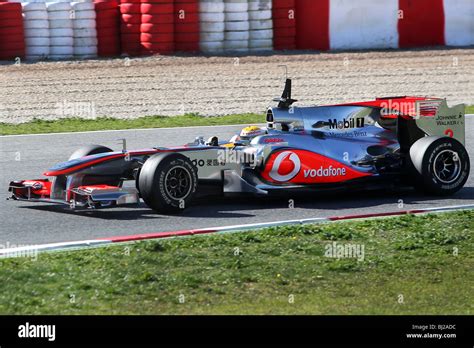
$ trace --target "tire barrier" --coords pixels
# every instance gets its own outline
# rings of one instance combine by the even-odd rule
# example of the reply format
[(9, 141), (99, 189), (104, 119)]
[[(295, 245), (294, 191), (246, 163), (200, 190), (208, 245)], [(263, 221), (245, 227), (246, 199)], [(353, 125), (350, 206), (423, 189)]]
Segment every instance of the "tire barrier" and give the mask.
[(291, 50), (296, 49), (296, 5), (295, 0), (273, 0), (273, 7), (272, 11), (273, 23), (273, 45), (275, 50)]
[(7, 60), (24, 57), (29, 60), (83, 58), (118, 56), (122, 54), (132, 56), (155, 54), (170, 54), (174, 52), (202, 52), (210, 54), (219, 54), (225, 52), (252, 52), (273, 50), (345, 50), (407, 48), (429, 46), (474, 46), (474, 4), (472, 0), (227, 0), (82, 0), (75, 2), (63, 0), (0, 1), (0, 59)]
[(207, 53), (222, 53), (224, 49), (224, 40), (225, 36), (224, 32), (225, 28), (224, 19), (224, 0), (201, 0), (199, 4), (200, 26), (200, 51)]
[(0, 3), (0, 60), (14, 60), (18, 58), (23, 58), (25, 55), (25, 51), (24, 28), (22, 14), (22, 5), (19, 3)]
[(71, 16), (73, 20), (74, 40), (74, 56), (78, 58), (92, 58), (97, 57), (97, 47), (98, 43), (96, 25), (96, 15), (94, 3), (90, 2), (76, 2), (72, 4), (72, 9)]
[(175, 17), (174, 12), (174, 3), (169, 0), (141, 0), (141, 31), (140, 40), (142, 48), (141, 49), (141, 53), (146, 55), (159, 54), (170, 54), (174, 52), (174, 21)]
[(97, 46), (97, 53), (99, 57), (106, 57), (119, 56), (121, 52), (120, 37), (120, 23), (119, 0), (94, 0), (94, 5), (96, 14)]
[(199, 0), (175, 0), (174, 13), (175, 17), (174, 26), (174, 30), (175, 50), (179, 52), (198, 52), (199, 50), (200, 33), (199, 14)]
[(53, 3), (46, 3), (49, 24), (50, 44), (50, 50), (49, 59), (68, 59), (74, 57), (74, 40), (73, 17), (72, 5), (68, 2), (55, 2)]
[(224, 40), (224, 50), (227, 52), (247, 52), (249, 49), (249, 41), (250, 37), (249, 33), (250, 29), (249, 19), (248, 0), (224, 0), (224, 23), (225, 27)]
[[(329, 37), (329, 0), (320, 0), (316, 1), (312, 0), (296, 0), (296, 12), (298, 17), (296, 23), (296, 49), (328, 50), (330, 46)], [(346, 18), (343, 20), (351, 20)]]
[(273, 49), (273, 31), (272, 8), (272, 0), (251, 0), (249, 3), (249, 51), (269, 51)]
[(42, 2), (23, 2), (22, 4), (25, 42), (25, 58), (28, 60), (41, 60), (49, 57), (50, 53), (50, 37), (48, 15), (46, 4)]
[(142, 52), (140, 41), (141, 37), (141, 0), (120, 0), (120, 27), (121, 45), (122, 53), (131, 56), (139, 56)]

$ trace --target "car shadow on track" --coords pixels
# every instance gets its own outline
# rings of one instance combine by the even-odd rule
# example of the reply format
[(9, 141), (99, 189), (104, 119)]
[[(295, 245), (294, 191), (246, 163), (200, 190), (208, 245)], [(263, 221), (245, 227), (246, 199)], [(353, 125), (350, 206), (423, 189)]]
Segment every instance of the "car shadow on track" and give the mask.
[(29, 209), (47, 212), (86, 217), (91, 218), (113, 220), (129, 220), (156, 219), (161, 217), (148, 208), (145, 204), (140, 204), (139, 206), (133, 207), (127, 207), (107, 209), (99, 209), (89, 210), (83, 209), (77, 210), (73, 210), (66, 206), (60, 205), (49, 205), (21, 206), (22, 209)]
[[(110, 220), (120, 220), (124, 221), (137, 220), (142, 220), (163, 219), (184, 216), (192, 217), (195, 212), (197, 207), (192, 205), (189, 210), (190, 214), (187, 214), (188, 212), (176, 215), (161, 215), (151, 209), (145, 204), (142, 201), (139, 205), (133, 206), (88, 210), (90, 209), (71, 210), (69, 207), (61, 205), (49, 205), (21, 206), (20, 209), (30, 209), (44, 212), (78, 216), (88, 218)], [(227, 211), (213, 211), (212, 216), (208, 216), (215, 218), (244, 218), (253, 217), (256, 215), (237, 212)], [(198, 214), (194, 214), (195, 217), (200, 216)], [(243, 209), (234, 209), (238, 211)]]
[(248, 198), (243, 197), (233, 198), (225, 198), (219, 197), (200, 202), (187, 210), (181, 215), (188, 217), (213, 218), (219, 218), (224, 211), (242, 211), (288, 209), (290, 204), (293, 203), (294, 208), (321, 211), (327, 212), (353, 209), (364, 209), (387, 205), (393, 205), (384, 211), (410, 210), (417, 209), (420, 204), (425, 207), (436, 206), (443, 206), (465, 204), (461, 202), (452, 203), (452, 200), (458, 201), (462, 200), (473, 201), (474, 193), (474, 187), (465, 187), (459, 192), (451, 196), (444, 197), (423, 195), (412, 189), (407, 189), (391, 191), (359, 191), (339, 193), (335, 194), (325, 193), (306, 194), (291, 196), (260, 198)]
[(32, 209), (47, 212), (66, 214), (88, 218), (111, 220), (130, 220), (184, 218), (199, 218), (232, 219), (255, 217), (259, 211), (272, 210), (281, 210), (289, 208), (290, 203), (294, 204), (294, 208), (319, 211), (318, 215), (325, 216), (329, 214), (333, 215), (339, 210), (360, 209), (362, 213), (367, 213), (367, 208), (374, 208), (378, 206), (388, 205), (393, 206), (383, 211), (391, 211), (417, 209), (416, 205), (423, 205), (424, 207), (462, 204), (458, 202), (453, 204), (452, 200), (458, 201), (465, 200), (472, 201), (474, 196), (474, 187), (466, 187), (454, 195), (445, 197), (422, 195), (411, 189), (391, 191), (360, 191), (332, 193), (321, 193), (293, 195), (288, 195), (277, 197), (264, 197), (260, 198), (250, 197), (209, 197), (197, 199), (186, 211), (178, 215), (160, 215), (149, 208), (142, 202), (135, 206), (90, 210), (72, 210), (66, 206), (48, 205), (22, 206), (23, 209)]

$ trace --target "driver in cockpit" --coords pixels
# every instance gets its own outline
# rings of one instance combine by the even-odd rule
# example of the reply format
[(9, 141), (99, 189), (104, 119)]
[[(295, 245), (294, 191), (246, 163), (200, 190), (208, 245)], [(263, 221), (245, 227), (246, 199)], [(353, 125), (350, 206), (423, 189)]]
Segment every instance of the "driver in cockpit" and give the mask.
[[(235, 135), (231, 138), (227, 144), (220, 145), (227, 147), (244, 146), (249, 145), (252, 139), (258, 136), (264, 135), (268, 134), (268, 130), (264, 127), (252, 126), (248, 126), (243, 128), (240, 133)], [(218, 146), (218, 142), (217, 137), (212, 137), (207, 141), (207, 145)]]

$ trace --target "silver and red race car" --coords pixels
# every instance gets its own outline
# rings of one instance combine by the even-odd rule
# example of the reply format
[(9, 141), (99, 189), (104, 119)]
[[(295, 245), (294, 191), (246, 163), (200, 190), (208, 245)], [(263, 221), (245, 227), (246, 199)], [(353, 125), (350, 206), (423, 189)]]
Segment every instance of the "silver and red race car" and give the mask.
[[(206, 142), (202, 136), (191, 143), (177, 147), (114, 151), (107, 147), (96, 145), (85, 146), (72, 154), (68, 161), (56, 165), (44, 173), (49, 179), (23, 180), (10, 182), (11, 199), (18, 200), (67, 204), (74, 208), (96, 208), (138, 203), (140, 198), (151, 208), (162, 213), (177, 213), (187, 208), (198, 192), (203, 191), (225, 195), (246, 194), (265, 196), (277, 193), (290, 194), (303, 191), (318, 192), (325, 190), (368, 189), (405, 184), (414, 186), (429, 194), (448, 195), (460, 190), (467, 181), (470, 170), (469, 156), (465, 148), (465, 131), (464, 104), (448, 107), (445, 99), (406, 96), (381, 98), (371, 101), (326, 106), (300, 107), (292, 106), (296, 100), (291, 98), (291, 80), (287, 79), (282, 97), (275, 99), (279, 106), (269, 108), (266, 115), (267, 127), (245, 127), (241, 133), (226, 142), (212, 136)], [(135, 185), (124, 185), (124, 181), (134, 181)]]

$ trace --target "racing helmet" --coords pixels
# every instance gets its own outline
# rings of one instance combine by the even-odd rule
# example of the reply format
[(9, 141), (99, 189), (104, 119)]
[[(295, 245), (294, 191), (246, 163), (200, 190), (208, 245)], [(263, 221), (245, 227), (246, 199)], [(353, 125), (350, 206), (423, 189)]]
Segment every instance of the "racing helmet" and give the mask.
[(240, 133), (240, 139), (243, 140), (250, 140), (258, 136), (267, 134), (267, 129), (256, 126), (249, 126), (244, 128), (243, 128)]

